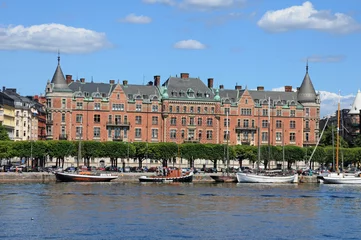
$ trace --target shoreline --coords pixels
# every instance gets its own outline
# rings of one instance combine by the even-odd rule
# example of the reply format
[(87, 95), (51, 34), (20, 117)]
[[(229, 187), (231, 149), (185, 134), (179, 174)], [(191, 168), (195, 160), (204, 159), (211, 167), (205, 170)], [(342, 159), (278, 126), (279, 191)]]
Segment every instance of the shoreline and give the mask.
[[(13, 172), (0, 172), (0, 184), (3, 183), (49, 183), (56, 182), (55, 176), (53, 173), (41, 172), (25, 172), (21, 173)], [(139, 183), (139, 176), (150, 176), (155, 174), (153, 173), (124, 173), (112, 172), (113, 175), (119, 176), (119, 178), (111, 182)], [(215, 183), (213, 179), (209, 176), (214, 175), (222, 176), (222, 173), (196, 173), (193, 178), (193, 183)], [(317, 176), (304, 176), (300, 175), (299, 183), (317, 183)]]

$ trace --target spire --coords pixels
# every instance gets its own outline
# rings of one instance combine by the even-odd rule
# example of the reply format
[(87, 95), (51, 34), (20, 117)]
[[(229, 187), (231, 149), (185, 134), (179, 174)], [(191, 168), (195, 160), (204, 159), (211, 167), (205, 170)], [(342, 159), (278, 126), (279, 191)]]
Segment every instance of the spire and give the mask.
[(361, 93), (359, 89), (358, 91), (355, 98), (351, 108), (349, 112), (349, 114), (359, 114), (361, 109)]
[(53, 86), (54, 91), (58, 90), (59, 91), (71, 91), (66, 82), (64, 75), (60, 66), (60, 55), (58, 51), (58, 64), (52, 79), (51, 83), (52, 83), (54, 87)]
[(297, 92), (297, 96), (298, 100), (300, 103), (304, 103), (308, 102), (315, 103), (316, 101), (316, 93), (311, 80), (309, 76), (308, 69), (308, 61), (307, 59), (306, 69), (306, 73), (302, 83), (301, 86)]

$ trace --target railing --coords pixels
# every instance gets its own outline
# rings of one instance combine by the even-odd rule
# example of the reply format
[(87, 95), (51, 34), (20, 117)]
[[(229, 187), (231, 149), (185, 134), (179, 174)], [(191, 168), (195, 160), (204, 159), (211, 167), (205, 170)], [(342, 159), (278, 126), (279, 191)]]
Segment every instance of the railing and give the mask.
[(310, 132), (310, 128), (309, 127), (305, 127), (304, 130), (304, 132)]
[(252, 127), (246, 126), (237, 125), (236, 128), (237, 131), (256, 131), (256, 127)]
[(121, 136), (113, 136), (113, 141), (123, 141), (123, 137)]
[(108, 126), (129, 126), (129, 122), (114, 121), (109, 121), (105, 124)]
[(185, 138), (184, 143), (198, 143), (201, 141), (198, 139), (188, 138), (190, 139), (186, 139)]

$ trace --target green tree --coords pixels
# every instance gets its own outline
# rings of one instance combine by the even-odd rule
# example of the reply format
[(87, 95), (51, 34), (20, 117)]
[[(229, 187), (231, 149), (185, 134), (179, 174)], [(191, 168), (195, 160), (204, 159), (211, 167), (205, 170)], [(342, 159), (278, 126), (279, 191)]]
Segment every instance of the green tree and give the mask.
[(178, 147), (176, 143), (168, 142), (169, 143), (163, 142), (160, 143), (148, 144), (149, 152), (154, 159), (157, 159), (162, 161), (163, 168), (168, 166), (168, 160), (174, 159), (177, 155), (178, 151)]
[(130, 153), (129, 155), (134, 157), (134, 158), (138, 160), (139, 166), (140, 169), (142, 166), (143, 161), (148, 158), (153, 158), (152, 153), (153, 152), (149, 151), (149, 144), (145, 142), (135, 142), (129, 145), (130, 149)]
[[(325, 130), (320, 141), (319, 146), (336, 146), (337, 130), (336, 126), (328, 126)], [(348, 147), (348, 143), (341, 137), (343, 136), (339, 136), (340, 142), (340, 147)], [(334, 135), (332, 138), (332, 134)]]
[(0, 141), (9, 141), (10, 139), (6, 129), (5, 128), (2, 124), (1, 122), (0, 124)]
[(257, 160), (257, 156), (258, 156), (257, 152), (258, 148), (254, 146), (246, 145), (236, 145), (232, 147), (235, 154), (235, 158), (237, 158), (239, 162), (239, 166), (242, 167), (242, 161), (245, 160), (249, 160), (254, 166), (254, 164)]
[(56, 166), (58, 167), (62, 167), (63, 169), (64, 165), (65, 157), (72, 156), (74, 156), (77, 151), (77, 143), (79, 142), (74, 142), (63, 140), (60, 141), (56, 140), (50, 140), (52, 141), (47, 141), (48, 147), (48, 153), (50, 158), (55, 158), (56, 160)]

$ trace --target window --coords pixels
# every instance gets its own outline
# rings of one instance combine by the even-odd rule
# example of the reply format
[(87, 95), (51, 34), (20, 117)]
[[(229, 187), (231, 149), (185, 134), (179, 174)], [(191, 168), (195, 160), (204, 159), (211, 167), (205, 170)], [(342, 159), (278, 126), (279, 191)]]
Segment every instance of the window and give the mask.
[(202, 118), (198, 118), (198, 126), (202, 126)]
[(243, 138), (241, 139), (245, 142), (248, 142), (249, 141), (248, 138), (248, 132), (247, 131), (243, 133)]
[(282, 110), (277, 110), (276, 113), (277, 116), (282, 116)]
[(207, 140), (211, 140), (212, 138), (212, 130), (207, 130), (206, 134), (207, 136), (206, 135), (207, 139)]
[(189, 120), (189, 125), (191, 126), (195, 126), (194, 119), (194, 117), (190, 117)]
[(305, 115), (307, 118), (310, 114), (310, 109), (309, 108), (305, 108)]
[(208, 113), (208, 107), (204, 107), (204, 113)]
[(214, 114), (215, 108), (213, 107), (211, 107), (211, 113)]
[(108, 136), (109, 138), (112, 137), (112, 129), (110, 127), (108, 130)]
[(66, 108), (66, 99), (62, 99), (62, 107), (63, 109)]
[(255, 126), (255, 120), (254, 121), (253, 119), (251, 124), (253, 129)]
[(268, 126), (268, 121), (266, 120), (262, 120), (262, 126), (263, 128), (267, 128)]
[(309, 133), (305, 133), (305, 141), (308, 142), (309, 140)]
[(192, 105), (190, 108), (190, 113), (193, 113), (194, 111), (194, 107)]
[(142, 105), (140, 104), (136, 104), (136, 111), (141, 111), (142, 109)]
[(309, 125), (309, 121), (305, 121), (305, 127), (307, 130), (310, 126)]
[(169, 106), (169, 112), (172, 113), (173, 111), (173, 106)]
[[(52, 103), (51, 105), (52, 102), (51, 99), (47, 99), (46, 102), (47, 108), (51, 108), (52, 107)], [(18, 117), (19, 113), (17, 110), (17, 115)]]
[(94, 136), (93, 134), (94, 138), (100, 138), (100, 127), (94, 127)]
[(152, 136), (152, 139), (158, 139), (158, 129), (152, 129), (152, 134), (151, 132)]
[(295, 117), (295, 110), (291, 110), (290, 112), (290, 116), (293, 117)]
[(77, 126), (76, 129), (76, 138), (81, 138), (82, 136), (83, 131), (82, 130), (82, 126)]
[(171, 117), (170, 125), (174, 125), (172, 126), (176, 125), (176, 117)]
[(197, 107), (197, 113), (200, 113), (201, 112), (201, 108), (199, 107)]
[(128, 136), (127, 137), (128, 130), (126, 129), (124, 129), (123, 134), (123, 138), (127, 138)]
[(67, 133), (66, 132), (65, 126), (61, 126), (61, 133), (63, 136)]
[(193, 129), (189, 129), (188, 132), (188, 140), (194, 140), (194, 134), (195, 130)]
[(140, 116), (136, 116), (135, 119), (135, 124), (139, 124), (138, 125), (142, 123), (142, 117)]
[(117, 125), (121, 123), (121, 115), (115, 115), (115, 119), (113, 120), (115, 120), (115, 124)]
[(230, 139), (229, 138), (229, 131), (224, 131), (224, 140)]
[(62, 123), (65, 123), (66, 119), (64, 118), (66, 117), (65, 113), (62, 113), (62, 120), (61, 118)]
[(117, 97), (117, 99), (120, 99), (120, 94), (118, 92)]
[(248, 119), (244, 119), (243, 122), (243, 126), (244, 128), (248, 128), (249, 126), (249, 120)]
[(290, 127), (291, 129), (295, 129), (296, 125), (295, 127), (295, 121), (290, 121)]
[(178, 106), (176, 106), (176, 112), (179, 113), (180, 111), (180, 107)]
[(112, 121), (112, 115), (108, 115), (108, 122), (111, 123)]
[(187, 107), (185, 105), (183, 108), (183, 113), (186, 113), (187, 111)]
[(76, 109), (83, 109), (83, 103), (81, 102), (77, 102)]
[(280, 120), (276, 120), (276, 128), (282, 128), (282, 121)]
[(158, 117), (157, 116), (153, 116), (152, 119), (152, 125), (158, 125)]
[(152, 112), (158, 112), (158, 105), (152, 105)]
[(207, 118), (207, 126), (212, 126), (213, 124), (213, 119), (211, 118)]
[(295, 133), (291, 132), (290, 135), (290, 142), (293, 142), (294, 144), (295, 140)]
[(251, 115), (252, 111), (253, 110), (249, 109), (242, 108), (241, 111), (241, 115), (243, 115), (247, 116)]
[(230, 119), (225, 118), (224, 121), (224, 127), (229, 127), (230, 125)]
[(124, 124), (128, 124), (127, 114), (126, 116), (125, 114), (124, 119)]
[(237, 127), (241, 127), (241, 119), (238, 119), (237, 122)]
[(94, 123), (100, 123), (100, 115), (96, 114), (95, 116), (94, 114)]
[[(19, 137), (19, 130), (16, 130), (16, 137)], [(51, 132), (49, 131), (48, 132), (48, 135), (51, 135)], [(51, 128), (47, 129), (50, 130), (49, 129)]]
[(176, 130), (175, 129), (171, 129), (170, 132), (170, 138), (172, 139), (176, 139)]
[(112, 110), (115, 111), (124, 111), (124, 104), (112, 104)]
[(100, 110), (100, 103), (94, 103), (94, 110)]
[(185, 126), (186, 124), (186, 118), (184, 117), (183, 116), (181, 122), (182, 120), (182, 126)]
[(268, 109), (263, 109), (262, 112), (263, 117), (264, 116), (268, 116)]
[(83, 119), (83, 115), (81, 114), (77, 114), (76, 117), (76, 122), (78, 123), (82, 123), (83, 121), (82, 117)]
[(229, 115), (230, 113), (230, 108), (224, 108), (224, 113), (225, 115)]
[(181, 138), (184, 139), (185, 135), (185, 130), (181, 130)]
[(202, 130), (199, 130), (198, 133), (198, 140), (201, 140), (202, 136)]
[(276, 132), (276, 141), (279, 142), (281, 141), (282, 133), (280, 132)]
[(141, 138), (141, 128), (135, 128), (135, 138)]
[(262, 132), (262, 142), (268, 142), (268, 132)]

